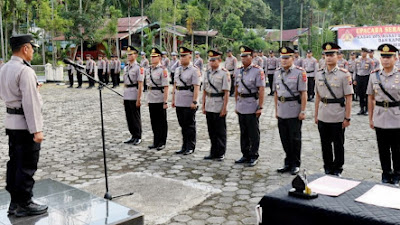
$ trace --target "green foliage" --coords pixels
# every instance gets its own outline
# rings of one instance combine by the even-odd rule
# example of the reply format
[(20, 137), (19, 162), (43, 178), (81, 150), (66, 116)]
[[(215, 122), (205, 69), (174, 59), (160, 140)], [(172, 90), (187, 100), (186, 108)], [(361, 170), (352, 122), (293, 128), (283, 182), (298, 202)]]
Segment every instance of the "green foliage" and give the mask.
[(242, 21), (241, 21), (239, 16), (232, 14), (230, 14), (227, 18), (225, 23), (224, 23), (221, 31), (224, 36), (227, 37), (239, 40), (243, 37), (244, 28), (243, 27)]
[(304, 49), (311, 49), (315, 58), (319, 58), (321, 56), (323, 43), (328, 42), (334, 42), (335, 37), (334, 33), (330, 30), (328, 29), (324, 29), (322, 30), (314, 26), (311, 30), (311, 46), (312, 47), (308, 46), (308, 42), (307, 37), (301, 38), (300, 41), (300, 46)]

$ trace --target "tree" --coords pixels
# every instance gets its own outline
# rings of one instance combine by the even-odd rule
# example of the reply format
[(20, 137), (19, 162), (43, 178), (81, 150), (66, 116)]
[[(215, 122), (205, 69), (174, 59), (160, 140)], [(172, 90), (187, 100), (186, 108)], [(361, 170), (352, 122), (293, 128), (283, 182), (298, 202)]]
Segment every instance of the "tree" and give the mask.
[(247, 0), (248, 4), (252, 7), (249, 7), (245, 10), (241, 19), (243, 23), (243, 25), (247, 28), (254, 28), (258, 26), (265, 26), (265, 24), (267, 24), (271, 17), (271, 10), (269, 6), (267, 6), (267, 4), (261, 0)]
[(234, 14), (230, 14), (226, 19), (226, 21), (223, 25), (222, 30), (221, 30), (223, 35), (226, 37), (233, 38), (237, 40), (240, 40), (243, 36), (244, 31), (242, 22), (240, 19), (240, 17)]

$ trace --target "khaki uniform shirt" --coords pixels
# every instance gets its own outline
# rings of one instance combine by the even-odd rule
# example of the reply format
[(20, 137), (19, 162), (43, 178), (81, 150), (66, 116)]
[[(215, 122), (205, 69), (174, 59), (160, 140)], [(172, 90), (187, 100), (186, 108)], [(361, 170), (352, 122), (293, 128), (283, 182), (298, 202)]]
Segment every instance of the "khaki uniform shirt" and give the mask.
[[(124, 83), (125, 85), (136, 84), (140, 81), (143, 82), (144, 80), (144, 69), (140, 67), (138, 63), (136, 61), (124, 67)], [(136, 87), (125, 87), (124, 90), (124, 100), (137, 100), (138, 88)]]
[[(375, 106), (373, 115), (374, 125), (375, 127), (387, 129), (400, 129), (400, 107), (390, 107), (386, 108), (379, 106)], [(381, 82), (384, 88), (395, 100), (400, 101), (400, 73), (399, 68), (395, 67), (392, 72), (387, 73), (382, 70), (378, 70)], [(370, 76), (367, 91), (367, 95), (374, 95), (376, 101), (385, 101), (392, 102), (388, 96), (383, 92), (379, 85), (379, 81), (376, 76), (376, 72), (372, 72)]]
[[(282, 68), (276, 71), (274, 75), (273, 91), (276, 92), (278, 97), (282, 96), (286, 98), (293, 97), (283, 84), (282, 79), (288, 87), (293, 93), (296, 96), (300, 96), (300, 91), (307, 91), (307, 79), (306, 72), (301, 67), (297, 67), (293, 65), (287, 72)], [(278, 100), (277, 105), (277, 109), (278, 117), (284, 119), (293, 118), (297, 118), (301, 111), (301, 104), (297, 101), (288, 101), (282, 102)]]
[(365, 76), (369, 75), (372, 71), (374, 67), (374, 61), (369, 58), (364, 58), (366, 59), (361, 58), (359, 59), (357, 59), (356, 62), (355, 70), (353, 76), (354, 80), (356, 76), (356, 75), (361, 76)]
[(113, 71), (117, 74), (119, 74), (121, 71), (121, 62), (118, 58), (116, 61), (115, 59), (115, 71)]
[(170, 71), (171, 69), (171, 73), (175, 73), (176, 69), (181, 66), (180, 61), (181, 60), (178, 60), (174, 61), (174, 64), (171, 64)]
[(314, 77), (318, 70), (318, 65), (317, 60), (313, 57), (310, 58), (306, 57), (303, 61), (303, 67), (307, 73), (307, 77)]
[(253, 57), (252, 64), (257, 65), (261, 68), (265, 67), (263, 65), (263, 59), (260, 57), (258, 56), (254, 58)]
[(353, 74), (355, 70), (356, 64), (356, 60), (354, 60), (350, 59), (348, 62), (348, 69), (351, 74)]
[(264, 55), (261, 57), (263, 61), (263, 68), (265, 74), (267, 72), (268, 62), (268, 57), (267, 57)]
[(270, 74), (274, 74), (275, 70), (279, 68), (280, 67), (279, 63), (279, 59), (274, 56), (275, 57), (269, 57), (267, 61), (267, 72), (268, 76)]
[(299, 67), (303, 67), (303, 59), (300, 57), (296, 57), (298, 58), (294, 57), (294, 65)]
[(194, 61), (194, 66), (198, 67), (200, 70), (201, 72), (203, 69), (204, 63), (202, 58), (198, 57), (200, 58), (195, 58)]
[(319, 64), (319, 70), (323, 70), (325, 68), (326, 64), (326, 63), (325, 59), (321, 58), (319, 61), (318, 66)]
[(37, 77), (34, 70), (32, 69), (30, 65), (21, 58), (16, 56), (12, 56), (9, 62), (5, 63), (0, 70), (0, 97), (5, 103), (6, 107), (11, 108), (22, 108), (24, 112), (24, 115), (12, 114), (5, 114), (5, 128), (13, 130), (28, 130), (31, 134), (43, 131), (42, 105), (43, 105), (42, 99), (38, 89), (38, 84)]
[(86, 70), (87, 70), (89, 75), (93, 75), (94, 71), (94, 66), (95, 62), (91, 59), (89, 60), (87, 60), (86, 63)]
[(232, 55), (233, 56), (227, 57), (226, 56), (225, 63), (225, 67), (231, 74), (235, 74), (235, 73), (237, 69), (237, 59), (236, 57)]
[[(251, 94), (247, 89), (248, 87), (252, 93), (258, 93), (259, 87), (265, 86), (265, 76), (263, 71), (261, 67), (251, 64), (245, 69), (242, 67), (238, 69), (235, 75), (235, 86), (237, 86), (239, 94)], [(248, 97), (244, 98), (239, 96), (236, 105), (236, 112), (243, 114), (253, 114), (257, 111), (259, 100), (253, 97)], [(244, 82), (247, 87), (246, 89), (243, 84)], [(243, 83), (241, 82), (243, 78)]]
[(106, 64), (105, 60), (101, 59), (103, 60), (98, 60), (96, 66), (97, 64), (97, 69), (100, 69), (105, 70), (106, 68)]
[[(204, 90), (208, 93), (224, 93), (224, 91), (228, 91), (230, 90), (231, 82), (230, 73), (225, 69), (218, 68), (217, 70), (208, 70), (205, 75), (203, 80), (204, 86)], [(206, 96), (205, 110), (208, 112), (219, 113), (221, 112), (223, 107), (224, 101), (224, 97), (214, 97)], [(212, 83), (217, 90), (217, 92), (211, 85)]]
[(154, 68), (151, 66), (145, 69), (146, 83), (148, 87), (147, 99), (148, 103), (163, 103), (164, 101), (164, 93), (160, 90), (155, 90), (151, 88), (155, 87), (163, 87), (161, 88), (168, 86), (169, 82), (168, 81), (168, 72), (167, 68), (163, 69), (161, 65), (159, 65)]
[[(352, 82), (350, 73), (346, 70), (341, 68), (336, 67), (330, 72), (328, 72), (326, 67), (324, 70), (318, 72), (315, 78), (315, 93), (318, 93), (321, 98), (334, 99), (324, 82), (324, 78), (323, 74), (325, 74), (327, 81), (330, 85), (331, 89), (338, 99), (348, 95), (354, 94)], [(318, 120), (328, 123), (336, 123), (343, 122), (345, 117), (345, 107), (342, 107), (339, 103), (335, 103), (325, 104), (321, 102), (319, 104), (318, 116)]]
[(168, 67), (170, 63), (170, 59), (167, 57), (162, 57), (161, 64), (164, 68), (168, 68)]
[(168, 66), (168, 70), (172, 73), (174, 73), (176, 68), (176, 66), (173, 70), (173, 66), (180, 60), (178, 59), (173, 60), (175, 59), (171, 59), (169, 65)]
[[(201, 76), (199, 68), (191, 64), (190, 64), (186, 67), (181, 66), (176, 69), (175, 73), (174, 82), (175, 82), (177, 87), (185, 87), (184, 83), (182, 82), (185, 82), (187, 86), (196, 85), (200, 85), (201, 81)], [(193, 97), (194, 93), (190, 90), (175, 90), (175, 105), (178, 107), (190, 107), (193, 101)], [(182, 74), (181, 76), (179, 75)]]
[(348, 70), (348, 63), (346, 59), (342, 58), (342, 59), (337, 61), (337, 65), (339, 68), (343, 68), (347, 70)]
[(149, 60), (147, 58), (143, 58), (145, 59), (142, 59), (140, 63), (140, 67), (144, 68), (148, 68), (149, 66)]
[(374, 70), (379, 69), (380, 69), (380, 61), (378, 60), (379, 59), (373, 58), (372, 59), (374, 63)]

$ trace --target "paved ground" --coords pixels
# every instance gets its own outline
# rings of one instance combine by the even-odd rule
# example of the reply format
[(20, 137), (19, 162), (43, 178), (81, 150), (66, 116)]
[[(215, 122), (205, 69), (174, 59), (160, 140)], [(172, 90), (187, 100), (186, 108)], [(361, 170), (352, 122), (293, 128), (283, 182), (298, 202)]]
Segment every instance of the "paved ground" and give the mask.
[[(181, 212), (167, 223), (172, 225), (185, 224), (255, 224), (254, 207), (265, 193), (290, 182), (293, 176), (278, 174), (275, 170), (282, 165), (284, 156), (278, 133), (277, 122), (273, 115), (274, 111), (272, 97), (266, 97), (265, 107), (260, 121), (261, 139), (259, 164), (253, 169), (234, 164), (233, 161), (241, 156), (239, 145), (239, 128), (237, 116), (234, 112), (234, 98), (230, 99), (227, 119), (228, 145), (226, 160), (222, 162), (203, 161), (203, 157), (208, 154), (210, 144), (206, 127), (205, 116), (198, 110), (197, 119), (197, 130), (198, 138), (196, 152), (189, 156), (174, 155), (174, 151), (180, 148), (181, 134), (174, 109), (168, 109), (168, 121), (169, 129), (167, 147), (164, 151), (147, 150), (147, 146), (151, 144), (152, 136), (147, 105), (142, 107), (143, 141), (140, 146), (125, 145), (121, 142), (129, 137), (121, 98), (108, 91), (104, 91), (104, 107), (107, 151), (109, 158), (109, 172), (112, 177), (130, 172), (143, 172), (173, 179), (210, 185), (223, 191), (211, 197), (202, 203), (189, 210)], [(51, 178), (67, 184), (78, 185), (103, 177), (103, 160), (102, 156), (98, 93), (97, 89), (71, 89), (53, 84), (46, 84), (40, 89), (44, 100), (45, 138), (42, 148), (39, 168), (35, 179)], [(351, 125), (346, 131), (346, 159), (343, 176), (363, 180), (379, 181), (381, 173), (374, 131), (368, 128), (368, 117), (354, 115), (359, 111), (358, 103), (354, 103)], [(313, 122), (313, 102), (307, 105), (307, 118), (303, 124), (303, 139), (302, 166), (310, 174), (323, 173), (319, 135), (316, 126)], [(3, 131), (0, 141), (0, 165), (0, 188), (5, 186), (5, 168), (8, 150), (7, 139)], [(1, 101), (0, 118), (4, 119), (4, 105)], [(122, 87), (116, 90), (122, 92)], [(0, 130), (4, 129), (1, 123)]]

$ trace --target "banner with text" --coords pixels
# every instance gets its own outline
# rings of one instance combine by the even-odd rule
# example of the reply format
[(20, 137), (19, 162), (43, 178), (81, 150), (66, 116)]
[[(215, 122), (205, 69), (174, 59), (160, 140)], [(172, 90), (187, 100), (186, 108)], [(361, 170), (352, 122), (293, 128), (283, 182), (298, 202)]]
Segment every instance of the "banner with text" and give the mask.
[(359, 50), (364, 47), (370, 49), (377, 50), (378, 46), (384, 43), (388, 43), (400, 48), (400, 25), (390, 25), (386, 26), (376, 26), (364, 27), (342, 28), (338, 28), (338, 43), (342, 50)]

